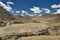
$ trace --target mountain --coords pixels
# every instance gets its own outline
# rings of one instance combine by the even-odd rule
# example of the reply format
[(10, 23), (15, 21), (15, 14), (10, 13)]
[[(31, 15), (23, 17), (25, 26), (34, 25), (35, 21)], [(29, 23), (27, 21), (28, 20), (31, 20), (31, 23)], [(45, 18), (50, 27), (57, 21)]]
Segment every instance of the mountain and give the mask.
[(4, 9), (1, 7), (0, 8), (0, 26), (2, 26), (6, 25), (6, 23), (10, 21), (15, 19), (13, 15), (12, 15)]
[(13, 15), (8, 12), (1, 7), (0, 8), (0, 21), (12, 21), (13, 20), (23, 22), (40, 22), (44, 21), (42, 22), (47, 21), (48, 22), (49, 21), (54, 22), (52, 21), (59, 22), (58, 19), (60, 20), (59, 17), (60, 19), (60, 14), (46, 14), (42, 16), (23, 16), (25, 17)]
[(60, 35), (59, 37), (60, 33), (60, 14), (46, 14), (42, 16), (19, 16), (13, 15), (6, 11), (1, 7), (0, 8), (0, 40), (53, 40), (57, 39), (60, 40)]
[(0, 21), (3, 21), (14, 20), (13, 18), (15, 17), (12, 15), (1, 7), (0, 8)]
[(48, 23), (46, 24), (51, 23), (49, 24), (54, 23), (60, 23), (60, 14), (48, 14), (41, 16), (19, 16), (13, 15), (8, 12), (1, 7), (0, 8), (0, 24), (5, 25), (15, 24), (28, 23)]

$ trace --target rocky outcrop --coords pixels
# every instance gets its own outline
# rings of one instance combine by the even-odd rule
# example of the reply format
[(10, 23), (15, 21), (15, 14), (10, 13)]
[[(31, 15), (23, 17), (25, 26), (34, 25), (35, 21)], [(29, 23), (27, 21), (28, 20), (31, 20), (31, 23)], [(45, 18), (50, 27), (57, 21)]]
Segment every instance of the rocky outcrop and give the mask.
[[(11, 39), (16, 40), (23, 37), (27, 37), (38, 36), (42, 36), (40, 35), (47, 36), (56, 36), (60, 35), (60, 26), (56, 26), (58, 25), (54, 26), (50, 25), (52, 26), (50, 26), (46, 24), (42, 23), (27, 23), (23, 24), (16, 24), (8, 26), (1, 28), (0, 29), (0, 39), (3, 40)], [(24, 38), (24, 40), (25, 40), (25, 39)], [(28, 40), (29, 40), (29, 39), (28, 38)]]
[(30, 37), (24, 37), (17, 39), (20, 40), (60, 40), (60, 36), (34, 36)]
[(42, 23), (27, 23), (29, 24), (25, 23), (27, 24), (22, 24), (10, 25), (11, 26), (4, 27), (0, 29), (0, 38), (3, 40), (5, 40), (13, 37), (17, 37), (17, 39), (22, 37), (33, 36), (44, 35), (48, 35), (48, 33), (47, 28), (50, 27)]

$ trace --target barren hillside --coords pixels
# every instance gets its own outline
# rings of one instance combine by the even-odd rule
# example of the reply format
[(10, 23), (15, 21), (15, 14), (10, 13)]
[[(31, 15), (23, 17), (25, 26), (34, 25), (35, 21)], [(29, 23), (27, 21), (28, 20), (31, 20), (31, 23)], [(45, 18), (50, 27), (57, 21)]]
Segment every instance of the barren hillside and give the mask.
[(26, 16), (22, 17), (24, 16), (19, 16), (13, 15), (6, 11), (2, 8), (0, 8), (0, 40), (60, 40), (60, 14), (48, 14), (41, 16)]

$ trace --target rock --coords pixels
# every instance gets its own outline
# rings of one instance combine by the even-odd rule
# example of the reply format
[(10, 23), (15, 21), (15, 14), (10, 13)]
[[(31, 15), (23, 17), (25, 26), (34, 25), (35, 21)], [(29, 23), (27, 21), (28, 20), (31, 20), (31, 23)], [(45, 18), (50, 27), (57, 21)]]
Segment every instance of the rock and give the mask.
[(20, 40), (60, 40), (60, 36), (34, 36), (30, 37), (24, 37), (17, 39)]
[(48, 28), (48, 33), (49, 31), (50, 35), (60, 35), (60, 26), (52, 26)]
[(25, 24), (17, 24), (4, 27), (0, 29), (0, 37), (3, 39), (8, 39), (13, 37), (14, 36), (18, 38), (26, 36), (26, 37), (29, 36), (33, 36), (42, 35), (46, 35), (44, 34), (48, 35), (48, 33), (47, 28), (50, 27), (45, 24), (41, 23), (27, 23)]

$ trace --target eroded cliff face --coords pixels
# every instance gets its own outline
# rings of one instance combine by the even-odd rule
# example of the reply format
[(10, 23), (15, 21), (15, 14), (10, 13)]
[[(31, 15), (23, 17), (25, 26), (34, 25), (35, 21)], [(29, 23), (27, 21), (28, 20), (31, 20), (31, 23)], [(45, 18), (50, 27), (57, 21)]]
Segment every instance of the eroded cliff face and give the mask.
[[(23, 40), (29, 40), (29, 38), (28, 37), (33, 38), (37, 36), (39, 37), (43, 36), (44, 37), (47, 36), (46, 39), (49, 40), (50, 38), (49, 39), (47, 39), (49, 35), (50, 36), (54, 38), (54, 36), (58, 36), (58, 38), (57, 39), (60, 38), (59, 35), (60, 35), (60, 25), (57, 26), (57, 25), (50, 25), (50, 26), (46, 24), (43, 23), (25, 23), (25, 24), (14, 24), (9, 26), (5, 26), (5, 27), (0, 28), (0, 38), (1, 40), (8, 40), (9, 39), (9, 40), (21, 40), (22, 38)], [(35, 40), (34, 38), (33, 40)], [(40, 38), (39, 40), (41, 40)], [(51, 39), (54, 40), (51, 38)], [(33, 36), (35, 36), (33, 37)], [(23, 38), (24, 38), (24, 39)], [(26, 39), (25, 38), (26, 38)], [(28, 38), (28, 39), (27, 38)], [(38, 39), (38, 38), (37, 38)], [(32, 39), (31, 39), (32, 40)], [(44, 40), (44, 39), (43, 39)]]

